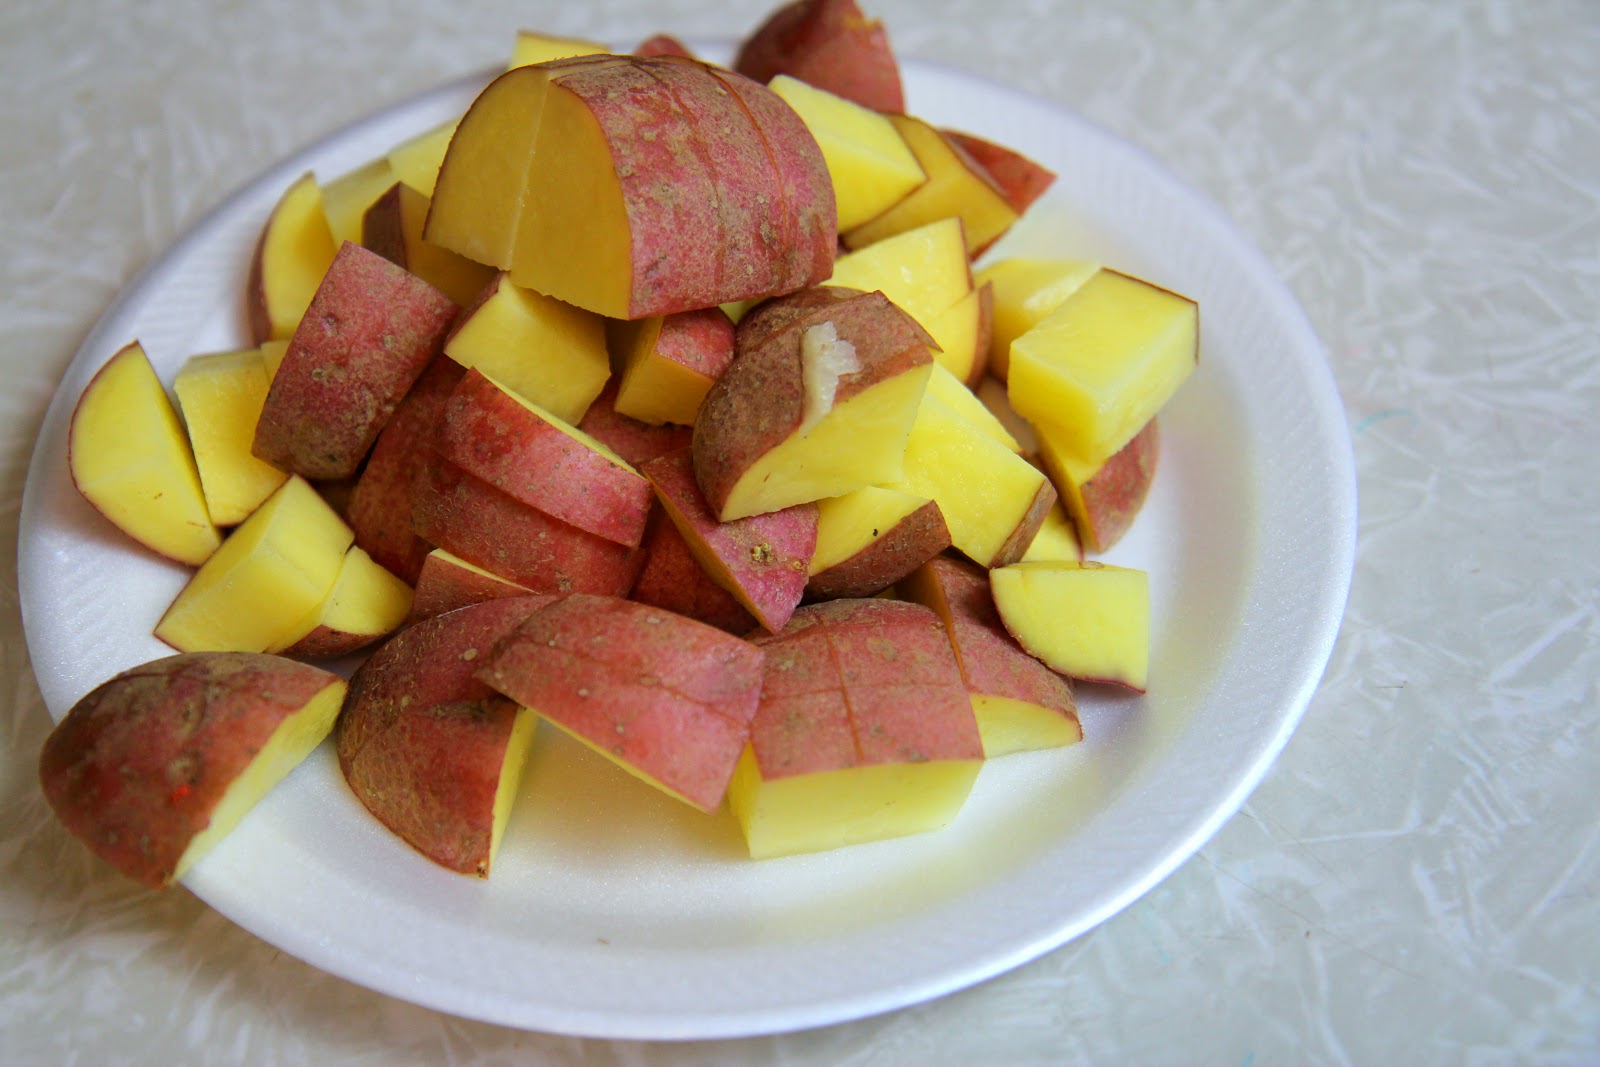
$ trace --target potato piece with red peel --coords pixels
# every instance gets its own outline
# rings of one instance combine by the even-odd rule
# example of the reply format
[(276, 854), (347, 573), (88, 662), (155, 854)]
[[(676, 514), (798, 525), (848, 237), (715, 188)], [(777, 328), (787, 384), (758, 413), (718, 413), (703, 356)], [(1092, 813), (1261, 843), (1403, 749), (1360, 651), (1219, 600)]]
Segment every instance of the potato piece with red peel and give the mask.
[(322, 184), (323, 206), (336, 248), (347, 242), (362, 244), (365, 213), (399, 179), (387, 158), (378, 158)]
[(817, 547), (810, 564), (805, 597), (815, 600), (872, 596), (888, 588), (951, 545), (949, 531), (935, 501), (913, 494), (877, 487), (866, 487), (851, 493), (818, 501)]
[(406, 183), (398, 182), (391, 186), (370, 205), (363, 217), (361, 244), (437, 288), (460, 306), (470, 306), (495, 276), (495, 270), (423, 240), (423, 227), (429, 205), (429, 197)]
[(425, 198), (432, 197), (441, 163), (460, 119), (456, 119), (439, 124), (411, 137), (392, 148), (386, 158), (396, 179)]
[(666, 56), (676, 56), (688, 59), (697, 59), (690, 48), (676, 37), (665, 34), (656, 34), (640, 42), (632, 51), (632, 54), (643, 57)]
[(199, 565), (221, 545), (222, 536), (210, 518), (196, 461), (184, 428), (142, 347), (135, 341), (116, 352), (84, 388), (70, 419), (67, 462), (74, 486), (92, 506), (121, 531), (159, 554), (188, 565)]
[(644, 560), (640, 551), (580, 529), (526, 505), (435, 455), (421, 473), (412, 524), (421, 538), (496, 575), (539, 593), (587, 592), (623, 596), (632, 587)]
[(701, 401), (734, 357), (734, 325), (720, 306), (642, 320), (608, 324), (608, 346), (621, 371), (614, 409), (619, 413), (649, 424), (673, 423), (692, 426)]
[(159, 659), (125, 671), (82, 698), (48, 736), (40, 757), (40, 781), (48, 802), (67, 829), (118, 870), (148, 887), (163, 888), (181, 877), (201, 856), (233, 829), (251, 808), (324, 739), (333, 725), (346, 690), (344, 679), (315, 667), (260, 653), (204, 652)]
[(984, 567), (1001, 566), (1021, 558), (1056, 501), (1056, 493), (1044, 473), (931, 394), (924, 398), (906, 447), (904, 477), (888, 486), (936, 500), (950, 531), (953, 546)]
[(502, 272), (464, 309), (445, 342), (444, 352), (463, 366), (479, 369), (518, 394), (569, 423), (578, 424), (611, 376), (603, 319), (589, 312), (515, 285)]
[(407, 620), (413, 601), (413, 590), (409, 585), (373, 561), (365, 551), (353, 545), (348, 549), (331, 591), (317, 610), (312, 624), (304, 634), (282, 649), (268, 649), (292, 657), (330, 658), (351, 654), (398, 630)]
[(1028, 652), (1059, 673), (1082, 680), (1117, 684), (1141, 693), (1147, 689), (1150, 634), (1150, 614), (1147, 572), (1091, 561), (1022, 562), (990, 571), (990, 581), (995, 603), (1005, 627)]
[(816, 546), (817, 510), (815, 503), (793, 505), (782, 510), (721, 522), (712, 514), (695, 481), (689, 452), (681, 451), (647, 462), (640, 471), (650, 480), (666, 512), (706, 575), (727, 591), (769, 631), (781, 631), (803, 596), (807, 582), (807, 566)]
[(475, 679), (475, 673), (501, 639), (552, 597), (524, 596), (477, 604), (423, 621), (383, 644), (356, 672), (335, 734), (340, 767), (354, 794), (382, 823), (435, 863), (460, 873), (487, 877), (499, 846), (534, 733), (536, 717)]
[(499, 577), (442, 549), (435, 549), (427, 554), (420, 569), (407, 622), (412, 623), (477, 603), (499, 598), (530, 595), (529, 589)]
[(328, 270), (272, 379), (251, 449), (259, 459), (311, 479), (339, 479), (354, 474), (393, 412), (437, 352), (459, 308), (445, 294), (374, 253), (357, 245), (345, 244)]
[(434, 440), (448, 399), (466, 370), (443, 355), (436, 356), (401, 402), (379, 436), (352, 491), (346, 516), (358, 544), (378, 563), (409, 583), (415, 583), (431, 546), (414, 533), (412, 519), (423, 470), (431, 461)]
[(1035, 425), (1051, 424), (1057, 449), (1095, 469), (1129, 442), (1176, 392), (1195, 369), (1199, 354), (1199, 313), (1194, 300), (1114, 270), (1100, 269), (1059, 306), (1011, 345), (1006, 394), (1016, 412)]
[(210, 555), (175, 598), (155, 628), (155, 636), (180, 651), (261, 651), (285, 647), (306, 634), (317, 621), (316, 611), (333, 587), (354, 534), (310, 484), (294, 475), (273, 494)]
[(925, 331), (881, 294), (824, 287), (769, 301), (743, 319), (738, 329), (736, 358), (704, 400), (693, 431), (695, 476), (714, 513), (724, 521), (773, 511), (901, 478), (905, 446), (931, 367), (930, 340)]
[(965, 133), (953, 130), (943, 130), (945, 135), (984, 169), (1000, 189), (1011, 207), (1020, 215), (1046, 192), (1056, 179), (1056, 173), (1011, 148)]
[(616, 412), (614, 405), (618, 390), (614, 380), (594, 400), (578, 425), (580, 429), (606, 445), (633, 466), (637, 467), (652, 459), (690, 446), (692, 439), (691, 426), (671, 424), (652, 425)]
[(761, 625), (734, 595), (715, 582), (697, 560), (677, 526), (661, 509), (652, 516), (642, 547), (647, 557), (638, 579), (629, 595), (630, 599), (665, 609), (708, 624), (730, 633), (744, 635)]
[(645, 318), (797, 289), (824, 279), (832, 262), (836, 219), (831, 187), (822, 155), (799, 117), (765, 88), (729, 72), (675, 57), (587, 56), (507, 71), (483, 91), (463, 119), (441, 169), (426, 233), (430, 241), (479, 261), (504, 268), (515, 283), (614, 319)]
[(477, 677), (646, 781), (707, 813), (718, 808), (745, 741), (761, 690), (763, 654), (752, 644), (708, 625), (650, 606), (620, 599), (572, 594), (532, 615), (498, 644)]
[(219, 526), (233, 526), (242, 521), (288, 478), (287, 473), (251, 455), (253, 431), (267, 394), (270, 380), (259, 349), (194, 356), (188, 360), (175, 378), (174, 388), (180, 403), (211, 520)]
[(751, 739), (729, 787), (729, 801), (754, 859), (813, 851), (939, 828), (955, 818), (981, 768), (983, 749), (973, 711), (952, 649), (937, 615), (923, 606), (882, 599), (834, 600), (801, 608), (780, 635), (753, 639), (766, 654), (761, 703), (751, 725)]
[(246, 311), (253, 344), (271, 339), (291, 338), (338, 250), (324, 208), (322, 192), (312, 173), (308, 171), (286, 188), (267, 220), (253, 250), (246, 287)]
[(1154, 417), (1131, 440), (1097, 468), (1083, 463), (1058, 444), (1056, 429), (1047, 423), (1036, 428), (1041, 460), (1076, 531), (1080, 543), (1088, 552), (1101, 553), (1115, 545), (1132, 525), (1142, 507), (1155, 475), (1160, 450), (1158, 420)]
[(854, 0), (796, 0), (777, 9), (741, 44), (734, 62), (734, 70), (763, 83), (783, 73), (879, 112), (896, 113), (906, 110), (899, 69), (881, 21), (867, 19)]
[(1083, 737), (1071, 688), (1067, 680), (1027, 653), (1005, 629), (994, 605), (986, 572), (965, 561), (943, 557), (930, 560), (898, 586), (900, 596), (933, 609), (946, 627), (968, 689), (987, 759), (1009, 753), (1075, 744)]
[(436, 451), (444, 459), (526, 505), (587, 532), (632, 548), (639, 544), (654, 499), (649, 481), (602, 443), (511, 392), (476, 369), (468, 369), (446, 405), (435, 442)]
[(1019, 215), (989, 173), (946, 135), (920, 119), (905, 115), (892, 115), (891, 119), (911, 148), (928, 177), (926, 182), (879, 216), (841, 235), (845, 244), (853, 250), (946, 217), (956, 217), (962, 221), (969, 255), (975, 258), (1014, 224)]

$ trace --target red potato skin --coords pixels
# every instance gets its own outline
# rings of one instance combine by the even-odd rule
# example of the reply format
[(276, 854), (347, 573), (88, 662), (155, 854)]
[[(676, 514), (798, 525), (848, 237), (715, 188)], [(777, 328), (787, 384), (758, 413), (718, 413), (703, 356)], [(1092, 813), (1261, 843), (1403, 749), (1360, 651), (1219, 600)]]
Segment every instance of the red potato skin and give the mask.
[(802, 359), (802, 337), (807, 327), (831, 320), (840, 339), (853, 345), (862, 370), (839, 377), (834, 402), (837, 406), (877, 384), (931, 362), (935, 344), (922, 327), (879, 292), (863, 293), (823, 286), (824, 292), (804, 291), (769, 301), (747, 315), (736, 335), (736, 357), (703, 401), (693, 431), (692, 446), (695, 477), (714, 514), (720, 514), (742, 474), (758, 459), (796, 433), (803, 419), (805, 390)]
[(660, 355), (713, 382), (719, 378), (734, 357), (735, 326), (721, 307), (712, 307), (665, 316), (655, 342), (655, 351)]
[(411, 624), (470, 605), (500, 598), (526, 596), (531, 591), (514, 583), (466, 569), (434, 553), (430, 553), (424, 559), (416, 584), (412, 606), (407, 622)]
[(875, 110), (896, 113), (906, 110), (899, 69), (881, 22), (867, 19), (854, 0), (797, 0), (776, 10), (739, 48), (733, 69), (764, 84), (781, 72)]
[(942, 601), (949, 613), (947, 625), (968, 690), (974, 694), (999, 696), (1042, 705), (1077, 721), (1076, 705), (1070, 682), (1025, 651), (1004, 626), (992, 599), (987, 573), (975, 564), (949, 556), (929, 560), (913, 579), (912, 599), (939, 610), (933, 601)]
[(931, 500), (906, 516), (890, 530), (884, 531), (868, 545), (850, 557), (812, 576), (806, 585), (805, 598), (812, 601), (848, 598), (870, 597), (894, 584), (949, 547), (951, 543), (950, 533), (937, 504)]
[(968, 388), (976, 392), (988, 374), (992, 344), (994, 315), (994, 287), (992, 282), (985, 282), (978, 290), (979, 317), (976, 332), (974, 357), (971, 370), (965, 382)]
[[(549, 91), (572, 94), (598, 126), (611, 154), (611, 164), (627, 214), (634, 266), (627, 318), (644, 318), (797, 289), (823, 281), (831, 272), (835, 227), (824, 231), (801, 221), (819, 217), (836, 219), (831, 182), (819, 147), (792, 110), (766, 88), (694, 60), (667, 56), (623, 61), (553, 64)], [(747, 101), (753, 97), (775, 101), (755, 112)], [(770, 130), (760, 123), (770, 115)]]
[(657, 457), (689, 446), (692, 439), (691, 427), (668, 424), (655, 426), (616, 412), (614, 406), (619, 384), (613, 378), (589, 408), (578, 427), (602, 442), (635, 467)]
[[(777, 218), (782, 282), (768, 287), (762, 295), (782, 294), (819, 284), (832, 275), (837, 246), (837, 207), (826, 163), (816, 166), (822, 155), (810, 130), (789, 105), (763, 85), (735, 73), (715, 67), (708, 68), (750, 117), (776, 170), (783, 207)], [(757, 203), (758, 213), (766, 207)]]
[(1159, 426), (1153, 417), (1147, 425), (1105, 463), (1079, 490), (1085, 508), (1082, 517), (1073, 514), (1080, 540), (1089, 552), (1104, 552), (1117, 543), (1132, 525), (1142, 507), (1154, 478), (1160, 455)]
[(987, 564), (991, 568), (1009, 565), (1022, 559), (1049, 513), (1056, 503), (1058, 496), (1051, 482), (1047, 479), (1041, 482), (1032, 502), (1010, 535)]
[(398, 405), (438, 351), (458, 308), (445, 294), (367, 249), (346, 241), (318, 289), (271, 384), (256, 431), (252, 451), (260, 459), (309, 479), (336, 479), (353, 475)]
[(697, 58), (685, 44), (675, 37), (665, 34), (656, 34), (644, 40), (632, 50), (632, 54), (641, 57), (675, 56), (688, 59)]
[(695, 559), (678, 528), (663, 511), (658, 510), (652, 517), (643, 545), (646, 559), (638, 580), (628, 597), (633, 600), (665, 609), (708, 624), (730, 633), (743, 635), (760, 625), (734, 596), (715, 582)]
[(966, 686), (942, 623), (934, 612), (921, 605), (874, 598), (837, 600), (802, 607), (781, 634), (751, 638), (766, 653), (761, 704), (751, 725), (751, 743), (764, 779), (877, 764), (945, 759), (982, 759), (982, 747)]
[(534, 412), (474, 368), (469, 370), (457, 385), (446, 405), (435, 445), (440, 456), (519, 501), (585, 531), (631, 548), (639, 545), (654, 499), (650, 483), (635, 471), (619, 465)]
[(718, 808), (745, 742), (761, 689), (763, 653), (747, 641), (662, 609), (621, 599), (574, 594), (534, 614), (501, 642), (477, 675), (490, 686), (584, 738), (708, 812)]
[(633, 585), (643, 561), (642, 553), (571, 526), (515, 500), (436, 455), (425, 469), (413, 515), (414, 530), (425, 540), (457, 556), (536, 593), (559, 594), (586, 592), (623, 596)]
[(454, 871), (482, 876), (488, 873), (495, 792), (518, 707), (477, 680), (474, 673), (499, 640), (553, 597), (529, 596), (489, 601), (426, 620), (387, 642), (358, 669), (334, 734), (341, 770), (355, 795), (381, 822), (434, 862)]
[[(650, 480), (669, 517), (695, 556), (715, 558), (727, 571), (725, 588), (769, 631), (776, 632), (784, 627), (804, 595), (809, 561), (815, 549), (817, 521), (816, 505), (808, 503), (728, 522), (718, 522), (696, 485), (689, 452), (681, 451), (646, 463), (640, 471)], [(707, 566), (706, 573), (721, 584), (723, 579)]]
[(332, 628), (320, 624), (283, 651), (282, 655), (293, 658), (325, 659), (341, 657), (354, 653), (375, 643), (387, 635), (383, 633), (373, 634), (353, 633)]
[(431, 546), (413, 532), (412, 515), (423, 470), (430, 461), (432, 444), (449, 398), (466, 369), (447, 357), (439, 354), (419, 378), (380, 435), (350, 497), (346, 517), (355, 535), (355, 542), (378, 563), (410, 584), (416, 584)]
[(202, 651), (159, 659), (121, 673), (81, 699), (47, 737), (39, 763), (40, 782), (49, 803), (66, 828), (122, 873), (152, 889), (170, 885), (180, 858), (195, 835), (208, 827), (214, 806), (282, 722), (330, 685), (344, 685), (338, 675), (274, 655)]
[(953, 130), (942, 130), (946, 137), (953, 142), (993, 179), (995, 185), (1001, 190), (1010, 206), (1020, 215), (1049, 189), (1057, 177), (1054, 172), (1014, 150), (973, 135)]

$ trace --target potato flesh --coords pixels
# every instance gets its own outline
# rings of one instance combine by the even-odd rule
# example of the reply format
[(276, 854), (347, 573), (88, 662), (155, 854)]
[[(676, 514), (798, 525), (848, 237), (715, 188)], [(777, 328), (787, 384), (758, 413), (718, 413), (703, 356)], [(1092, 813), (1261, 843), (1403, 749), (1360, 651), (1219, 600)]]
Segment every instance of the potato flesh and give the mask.
[(265, 651), (280, 652), (294, 644), (319, 626), (340, 635), (375, 638), (396, 630), (404, 623), (411, 609), (413, 594), (411, 587), (378, 564), (362, 549), (353, 545), (347, 550), (331, 591), (311, 615), (288, 632), (301, 631), (286, 640), (281, 638)]
[(781, 509), (797, 501), (809, 501), (840, 495), (866, 485), (894, 483), (902, 477), (907, 437), (932, 364), (923, 364), (870, 387), (834, 407), (806, 435), (792, 435), (752, 463), (729, 494), (720, 515), (724, 521)]
[[(954, 547), (985, 567), (1004, 564), (1013, 549), (1019, 558), (1042, 519), (1034, 515), (1042, 492), (1049, 491), (1048, 480), (1037, 469), (933, 396), (924, 399), (905, 451), (904, 476), (888, 486), (935, 500), (945, 518)], [(1035, 526), (1018, 545), (1018, 532), (1031, 521)]]
[(503, 274), (482, 301), (464, 313), (444, 347), (445, 354), (464, 367), (476, 368), (521, 397), (545, 409), (566, 422), (577, 425), (611, 374), (603, 320), (590, 312), (515, 285)]
[(1064, 507), (1059, 503), (1051, 509), (1019, 562), (1060, 560), (1077, 561), (1083, 559), (1083, 551), (1073, 523)]
[(491, 83), (476, 99), (458, 125), (440, 167), (424, 232), (427, 240), (481, 263), (505, 269), (511, 265), (546, 96), (543, 89), (550, 75), (542, 68), (523, 67), (511, 70)]
[(310, 172), (305, 173), (285, 191), (266, 224), (259, 251), (259, 295), (267, 321), (256, 325), (267, 327), (258, 340), (291, 338), (337, 251), (322, 200), (321, 190)]
[(768, 86), (797, 112), (815, 137), (827, 164), (837, 204), (839, 230), (852, 229), (891, 208), (926, 179), (920, 164), (887, 116), (782, 73), (771, 80)]
[(491, 869), (498, 854), (506, 826), (520, 790), (520, 784), (535, 739), (539, 716), (530, 709), (518, 706), (494, 795), (489, 853), (489, 864)]
[(1199, 323), (1196, 305), (1186, 298), (1118, 272), (1101, 269), (1046, 318), (1012, 344), (1006, 395), (1018, 414), (1036, 424), (1047, 423), (1056, 428), (1058, 447), (1086, 464), (1098, 466), (1124, 446), (1159, 410), (1193, 371), (1197, 360)]
[(443, 292), (459, 305), (469, 306), (494, 277), (494, 269), (426, 241), (423, 236), (424, 225), (430, 202), (428, 195), (401, 180), (392, 186), (370, 207), (364, 220), (362, 243), (407, 269)]
[(750, 856), (757, 859), (823, 850), (939, 829), (955, 818), (969, 793), (983, 764), (978, 760), (932, 760), (919, 763), (880, 764), (763, 780), (753, 752), (747, 747), (735, 770), (728, 792), (729, 805), (743, 827)]
[(295, 629), (314, 621), (314, 613), (332, 588), (354, 534), (303, 478), (292, 477), (226, 540), (198, 570), (171, 605), (156, 628), (155, 636), (182, 651), (218, 650), (259, 651), (293, 642), (307, 631)]
[(176, 376), (174, 386), (183, 412), (211, 519), (220, 527), (239, 524), (287, 479), (287, 473), (255, 457), (251, 452), (255, 424), (266, 398), (270, 380), (260, 350), (202, 355), (190, 359)]
[(538, 64), (561, 59), (608, 53), (610, 49), (605, 45), (583, 39), (558, 37), (534, 31), (519, 30), (516, 36), (507, 69)]
[(442, 123), (408, 139), (390, 150), (386, 158), (397, 180), (426, 198), (432, 198), (438, 174), (449, 144), (459, 123), (459, 119)]
[(976, 254), (1004, 233), (1019, 217), (994, 182), (953, 147), (944, 135), (920, 119), (905, 115), (889, 116), (915, 155), (928, 177), (926, 182), (880, 216), (844, 234), (845, 244), (853, 250), (939, 219), (959, 218), (963, 225), (966, 246), (970, 254)]
[(988, 408), (978, 396), (950, 371), (942, 365), (936, 368), (929, 379), (927, 393), (935, 397), (963, 418), (1010, 451), (1020, 453), (1022, 449), (1019, 443), (997, 416)]
[(613, 356), (623, 364), (614, 408), (619, 413), (652, 425), (667, 423), (692, 426), (701, 401), (733, 357), (734, 333), (730, 319), (718, 308), (709, 308), (614, 325), (608, 334)]
[(1147, 686), (1150, 632), (1148, 575), (1141, 570), (1093, 562), (1024, 562), (992, 571), (990, 576), (996, 606), (1005, 625), (1023, 647), (1058, 672), (1080, 679), (1116, 683), (1143, 693)]
[(1015, 257), (998, 261), (976, 272), (975, 285), (992, 284), (994, 288), (994, 308), (989, 367), (991, 373), (1003, 380), (1008, 374), (1010, 346), (1015, 339), (1034, 327), (1100, 269), (1100, 264), (1092, 260), (1026, 258)]
[(1018, 752), (1065, 746), (1081, 741), (1083, 736), (1081, 725), (1078, 720), (1035, 703), (997, 695), (974, 693), (971, 698), (986, 760)]
[(346, 242), (361, 243), (363, 236), (363, 218), (367, 210), (390, 188), (399, 180), (387, 158), (379, 158), (322, 185), (323, 207), (336, 247)]
[(163, 555), (190, 565), (200, 564), (216, 550), (222, 539), (209, 517), (198, 469), (185, 431), (143, 349), (135, 342), (116, 353), (90, 382), (73, 413), (69, 434), (69, 466), (76, 488), (120, 530)]
[(808, 574), (816, 575), (850, 558), (925, 504), (928, 498), (896, 490), (868, 486), (840, 496), (818, 501), (817, 547), (808, 568)]
[(306, 758), (331, 732), (346, 693), (346, 685), (342, 680), (326, 687), (301, 708), (285, 718), (259, 752), (227, 789), (212, 811), (209, 825), (192, 839), (177, 863), (174, 879), (180, 878), (219, 841), (233, 831), (245, 815), (276, 785)]
[(827, 284), (868, 291), (878, 290), (927, 328), (926, 319), (936, 318), (974, 289), (961, 224), (956, 218), (943, 218), (842, 255), (834, 262), (834, 271)]

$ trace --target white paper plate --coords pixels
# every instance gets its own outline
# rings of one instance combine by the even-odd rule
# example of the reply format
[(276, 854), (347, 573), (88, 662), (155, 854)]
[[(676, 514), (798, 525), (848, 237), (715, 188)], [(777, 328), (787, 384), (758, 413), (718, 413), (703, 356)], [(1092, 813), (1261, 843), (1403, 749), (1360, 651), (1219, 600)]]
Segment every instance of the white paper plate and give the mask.
[[(1045, 102), (953, 70), (906, 62), (907, 97), (915, 114), (1025, 149), (1061, 176), (1001, 251), (1095, 258), (1198, 298), (1203, 313), (1201, 368), (1163, 415), (1163, 461), (1152, 497), (1133, 531), (1108, 559), (1150, 570), (1154, 624), (1150, 693), (1144, 699), (1081, 688), (1087, 742), (1072, 749), (1012, 756), (986, 766), (960, 819), (936, 833), (809, 856), (750, 862), (731, 816), (694, 813), (553, 734), (534, 757), (492, 880), (465, 879), (430, 865), (373, 820), (348, 791), (326, 744), (187, 877), (188, 888), (241, 926), (313, 965), (379, 991), (452, 1013), (526, 1028), (595, 1036), (677, 1038), (746, 1035), (826, 1024), (912, 1004), (994, 976), (1064, 944), (1128, 905), (1193, 853), (1244, 801), (1293, 731), (1324, 669), (1344, 606), (1354, 552), (1355, 480), (1344, 414), (1317, 340), (1275, 273), (1211, 204), (1130, 145)], [(244, 334), (241, 300), (249, 248), (281, 189), (308, 168), (327, 179), (462, 111), (483, 81), (473, 77), (360, 121), (265, 174), (213, 212), (135, 280), (108, 311), (71, 363), (42, 429), (24, 498), (18, 571), (32, 664), (53, 717), (115, 672), (171, 652), (149, 634), (186, 572), (135, 547), (89, 508), (69, 485), (64, 448), (71, 406), (90, 376), (120, 345), (139, 337), (167, 382), (190, 354), (239, 346)]]

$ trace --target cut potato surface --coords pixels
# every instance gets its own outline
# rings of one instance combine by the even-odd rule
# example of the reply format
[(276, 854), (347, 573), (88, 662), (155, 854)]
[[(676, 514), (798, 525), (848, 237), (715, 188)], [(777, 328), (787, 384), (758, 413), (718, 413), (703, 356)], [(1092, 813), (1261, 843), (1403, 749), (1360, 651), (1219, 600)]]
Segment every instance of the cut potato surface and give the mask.
[(418, 576), (408, 621), (413, 623), (462, 607), (497, 598), (528, 595), (530, 590), (501, 578), (442, 549), (433, 549), (425, 558)]
[(872, 596), (893, 585), (927, 560), (950, 546), (950, 535), (937, 504), (932, 500), (895, 490), (869, 487), (818, 502), (817, 550), (811, 561), (806, 593), (811, 600)]
[(1108, 682), (1142, 692), (1147, 688), (1150, 634), (1148, 575), (1145, 571), (1094, 562), (1024, 562), (993, 570), (990, 576), (995, 603), (1005, 627), (1026, 650), (1060, 673), (1087, 681)]
[(1193, 372), (1198, 356), (1199, 327), (1197, 306), (1187, 298), (1113, 270), (1101, 269), (1032, 329), (1012, 343), (1006, 395), (1018, 414), (1036, 424), (1051, 424), (1059, 449), (1096, 468), (1130, 441)]
[(1008, 373), (1010, 348), (1013, 341), (1034, 327), (1100, 269), (1100, 264), (1092, 260), (1024, 258), (1017, 257), (999, 260), (979, 270), (975, 276), (975, 284), (991, 284), (994, 292), (994, 312), (989, 367), (989, 372), (1004, 381)]
[(348, 655), (395, 631), (406, 621), (412, 605), (413, 591), (411, 587), (375, 562), (360, 548), (352, 545), (347, 552), (331, 590), (317, 610), (315, 619), (302, 635), (282, 648), (268, 649), (285, 655), (321, 658)]
[(192, 357), (179, 372), (173, 384), (183, 413), (211, 520), (220, 527), (239, 524), (285, 481), (288, 474), (251, 454), (254, 429), (267, 395), (270, 380), (259, 349)]
[(247, 310), (254, 344), (269, 340), (291, 338), (338, 250), (323, 203), (322, 193), (312, 173), (307, 172), (288, 187), (269, 216), (252, 256), (247, 291)]
[(277, 657), (242, 653), (194, 653), (159, 659), (124, 672), (86, 695), (51, 732), (40, 756), (40, 779), (46, 798), (65, 826), (120, 872), (157, 889), (179, 878), (329, 733), (345, 693), (345, 680), (324, 670)]
[(208, 513), (200, 477), (187, 435), (142, 347), (135, 341), (117, 352), (93, 377), (76, 405), (70, 422), (67, 461), (74, 485), (91, 505), (128, 536), (165, 556), (190, 565), (200, 564), (216, 550), (222, 539)]

